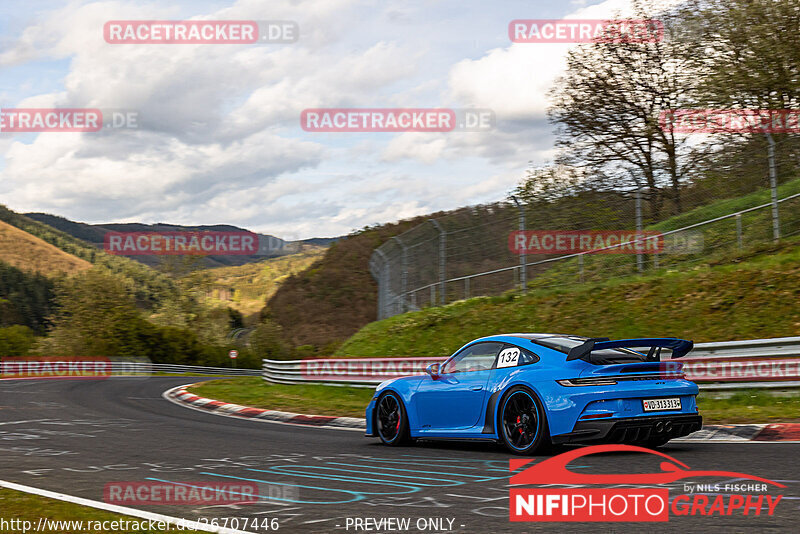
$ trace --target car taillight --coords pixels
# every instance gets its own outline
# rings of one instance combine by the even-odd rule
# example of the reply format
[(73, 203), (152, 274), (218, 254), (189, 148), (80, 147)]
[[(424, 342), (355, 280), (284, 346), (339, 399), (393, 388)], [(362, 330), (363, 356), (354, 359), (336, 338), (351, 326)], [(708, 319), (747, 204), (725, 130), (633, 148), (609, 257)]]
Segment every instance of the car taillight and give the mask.
[(616, 385), (618, 381), (608, 378), (578, 378), (574, 379), (556, 380), (559, 384), (566, 387), (589, 386)]
[(590, 414), (584, 415), (580, 417), (581, 420), (585, 420), (596, 419), (612, 417), (615, 414), (611, 413), (600, 413), (596, 414)]

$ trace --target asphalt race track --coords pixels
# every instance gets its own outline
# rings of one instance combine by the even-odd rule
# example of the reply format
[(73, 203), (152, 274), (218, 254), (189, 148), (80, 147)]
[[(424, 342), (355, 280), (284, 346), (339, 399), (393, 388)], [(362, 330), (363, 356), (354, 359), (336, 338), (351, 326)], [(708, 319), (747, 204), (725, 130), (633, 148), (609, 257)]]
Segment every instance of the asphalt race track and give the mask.
[[(333, 430), (242, 420), (204, 413), (178, 406), (162, 398), (162, 392), (172, 387), (204, 379), (163, 377), (146, 379), (118, 378), (103, 380), (0, 380), (0, 479), (100, 501), (105, 483), (121, 481), (257, 481), (267, 501), (245, 505), (183, 506), (149, 506), (142, 509), (188, 519), (236, 517), (277, 518), (283, 532), (398, 532), (390, 529), (355, 529), (353, 518), (411, 518), (410, 532), (528, 532), (541, 530), (574, 531), (641, 531), (647, 526), (637, 523), (596, 524), (586, 523), (510, 523), (508, 517), (508, 454), (493, 444), (424, 443), (402, 448), (387, 448), (355, 431)], [(671, 517), (669, 522), (652, 525), (660, 531), (693, 531), (724, 528), (733, 532), (774, 529), (796, 531), (800, 513), (800, 443), (699, 443), (666, 446), (663, 451), (697, 470), (728, 470), (756, 475), (787, 484), (785, 490), (770, 489), (768, 493), (784, 495), (773, 517), (736, 514), (724, 517)], [(636, 473), (658, 471), (658, 463), (645, 454), (600, 455), (571, 468), (593, 472)], [(683, 493), (682, 484), (731, 482), (708, 478), (679, 481), (671, 487), (670, 496)]]

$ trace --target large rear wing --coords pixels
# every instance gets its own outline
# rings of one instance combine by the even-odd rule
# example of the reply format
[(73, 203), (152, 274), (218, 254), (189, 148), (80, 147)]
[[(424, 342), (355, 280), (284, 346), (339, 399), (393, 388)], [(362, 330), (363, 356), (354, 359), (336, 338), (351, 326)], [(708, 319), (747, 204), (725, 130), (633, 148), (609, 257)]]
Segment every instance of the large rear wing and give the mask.
[(567, 356), (566, 361), (570, 361), (584, 358), (593, 351), (597, 350), (621, 348), (633, 348), (650, 347), (648, 352), (646, 361), (660, 361), (661, 348), (667, 348), (672, 350), (672, 358), (679, 358), (684, 356), (693, 349), (693, 341), (674, 338), (648, 338), (613, 340), (609, 340), (609, 338), (590, 338), (583, 343), (570, 349)]

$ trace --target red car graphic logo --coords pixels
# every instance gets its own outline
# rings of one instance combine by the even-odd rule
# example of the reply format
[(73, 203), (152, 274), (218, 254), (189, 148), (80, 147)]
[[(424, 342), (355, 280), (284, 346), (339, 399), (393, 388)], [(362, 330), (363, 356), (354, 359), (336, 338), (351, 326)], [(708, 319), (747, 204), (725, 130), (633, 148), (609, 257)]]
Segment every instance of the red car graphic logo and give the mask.
[[(514, 485), (529, 484), (574, 484), (578, 485), (593, 484), (664, 484), (691, 477), (715, 476), (747, 479), (767, 483), (782, 488), (786, 486), (761, 477), (731, 471), (717, 471), (691, 470), (689, 466), (670, 456), (661, 452), (636, 446), (611, 444), (594, 446), (572, 450), (542, 461), (510, 477), (510, 483)], [(583, 474), (567, 470), (567, 464), (578, 458), (603, 452), (640, 452), (660, 456), (668, 460), (660, 463), (661, 472), (637, 474)], [(510, 460), (510, 470), (513, 471), (533, 460)]]

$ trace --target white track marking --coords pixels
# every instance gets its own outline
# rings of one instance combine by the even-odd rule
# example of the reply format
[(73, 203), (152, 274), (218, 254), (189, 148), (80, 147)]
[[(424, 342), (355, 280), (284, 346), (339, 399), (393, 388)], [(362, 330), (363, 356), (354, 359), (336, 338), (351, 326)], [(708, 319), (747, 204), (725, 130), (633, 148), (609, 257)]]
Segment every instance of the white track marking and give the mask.
[(32, 494), (115, 513), (153, 521), (163, 522), (178, 526), (183, 525), (183, 529), (190, 529), (222, 534), (254, 534), (247, 531), (236, 530), (208, 524), (150, 512), (122, 506), (114, 505), (61, 493), (50, 491), (6, 481), (0, 479), (0, 487)]

